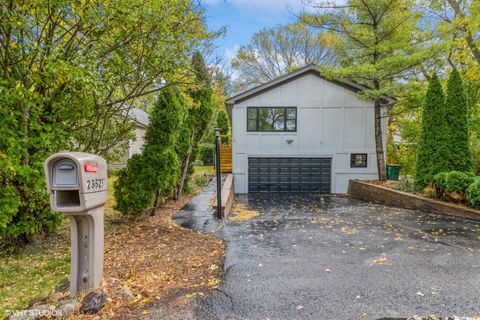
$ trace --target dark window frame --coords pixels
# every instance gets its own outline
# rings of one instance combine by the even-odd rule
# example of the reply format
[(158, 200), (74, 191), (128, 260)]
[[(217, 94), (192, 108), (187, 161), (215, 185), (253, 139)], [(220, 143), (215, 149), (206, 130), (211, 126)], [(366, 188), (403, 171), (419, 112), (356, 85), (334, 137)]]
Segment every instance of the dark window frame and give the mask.
[[(297, 111), (297, 107), (290, 106), (288, 107), (278, 106), (280, 107), (247, 107), (246, 122), (247, 132), (263, 132), (268, 133), (291, 132), (297, 132), (297, 123), (298, 125), (297, 118), (298, 114)], [(260, 130), (260, 126), (259, 115), (260, 109), (283, 109), (283, 130)], [(294, 130), (287, 130), (287, 121), (293, 119), (288, 119), (288, 109), (295, 109), (294, 122), (295, 120)], [(249, 117), (249, 110), (256, 110), (255, 119), (250, 119), (255, 121), (255, 129), (249, 129), (249, 126), (248, 126), (250, 118)]]
[[(367, 168), (368, 166), (368, 154), (366, 153), (351, 153), (350, 156), (350, 167), (353, 168)], [(359, 156), (357, 155), (364, 156), (365, 158), (365, 164), (363, 165), (356, 165), (355, 160), (356, 156)]]

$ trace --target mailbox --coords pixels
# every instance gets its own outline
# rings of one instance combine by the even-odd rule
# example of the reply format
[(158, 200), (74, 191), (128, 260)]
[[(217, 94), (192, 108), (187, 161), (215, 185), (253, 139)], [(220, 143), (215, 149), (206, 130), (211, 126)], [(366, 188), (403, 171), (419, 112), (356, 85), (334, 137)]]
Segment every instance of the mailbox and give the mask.
[(107, 199), (107, 162), (101, 157), (93, 154), (74, 152), (61, 152), (53, 155), (45, 160), (45, 170), (47, 186), (52, 210), (62, 213), (70, 218), (71, 226), (71, 260), (70, 293), (73, 298), (78, 292), (97, 287), (101, 284), (103, 273), (104, 229), (104, 205)]
[(50, 201), (52, 210), (67, 214), (72, 213), (76, 213), (101, 206), (107, 201), (107, 165), (105, 160), (101, 156), (84, 153), (73, 152), (71, 153), (58, 153), (48, 158), (45, 162), (45, 168), (47, 185), (47, 189), (50, 195)]

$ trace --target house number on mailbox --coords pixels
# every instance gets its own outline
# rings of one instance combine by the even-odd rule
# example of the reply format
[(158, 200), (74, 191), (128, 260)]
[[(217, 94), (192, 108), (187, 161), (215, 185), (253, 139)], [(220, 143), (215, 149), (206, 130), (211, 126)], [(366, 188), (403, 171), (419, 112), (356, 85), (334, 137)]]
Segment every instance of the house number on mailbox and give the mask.
[(104, 187), (105, 183), (105, 179), (91, 179), (86, 181), (87, 186), (87, 190), (102, 188)]

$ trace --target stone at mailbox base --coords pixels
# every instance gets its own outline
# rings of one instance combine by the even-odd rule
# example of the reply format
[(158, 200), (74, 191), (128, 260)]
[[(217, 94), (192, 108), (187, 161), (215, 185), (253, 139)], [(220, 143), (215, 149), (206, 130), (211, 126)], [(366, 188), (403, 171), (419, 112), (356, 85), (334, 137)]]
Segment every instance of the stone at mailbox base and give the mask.
[(45, 162), (47, 189), (50, 195), (50, 202), (52, 210), (62, 213), (70, 218), (71, 224), (71, 270), (70, 291), (72, 298), (77, 292), (100, 286), (103, 275), (104, 229), (104, 205), (107, 199), (107, 163), (101, 156), (91, 154), (74, 152), (62, 152), (51, 156)]

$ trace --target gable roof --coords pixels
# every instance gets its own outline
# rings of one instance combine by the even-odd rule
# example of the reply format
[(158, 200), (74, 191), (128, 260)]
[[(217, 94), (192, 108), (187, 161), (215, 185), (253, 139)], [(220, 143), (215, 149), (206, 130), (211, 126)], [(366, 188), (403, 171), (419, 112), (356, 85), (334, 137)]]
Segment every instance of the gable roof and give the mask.
[(149, 124), (149, 114), (142, 110), (138, 108), (131, 108), (129, 114), (130, 118), (133, 120), (138, 124), (146, 128)]
[[(238, 103), (281, 85), (299, 78), (307, 74), (313, 74), (321, 78), (350, 90), (356, 93), (365, 90), (370, 89), (369, 87), (359, 84), (353, 81), (340, 81), (327, 79), (322, 76), (315, 64), (310, 64), (287, 74), (243, 92), (227, 99), (225, 103), (230, 119), (232, 118), (231, 109), (234, 104)], [(385, 105), (392, 104), (396, 102), (395, 98), (384, 95), (382, 95), (382, 99)]]

